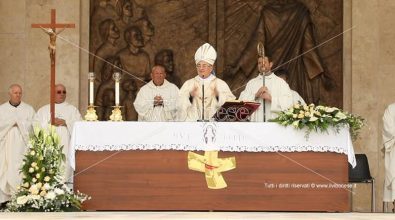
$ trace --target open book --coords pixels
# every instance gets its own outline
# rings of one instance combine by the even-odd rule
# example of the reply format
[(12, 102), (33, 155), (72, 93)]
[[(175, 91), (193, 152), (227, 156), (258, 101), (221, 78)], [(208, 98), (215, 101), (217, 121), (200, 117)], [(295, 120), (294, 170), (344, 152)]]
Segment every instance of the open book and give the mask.
[(244, 121), (248, 121), (250, 120), (250, 116), (259, 108), (260, 104), (261, 103), (252, 102), (248, 102), (236, 100), (232, 101), (228, 101), (224, 103), (218, 111), (214, 114), (212, 118), (214, 118), (216, 122), (217, 121), (222, 122), (231, 122)]

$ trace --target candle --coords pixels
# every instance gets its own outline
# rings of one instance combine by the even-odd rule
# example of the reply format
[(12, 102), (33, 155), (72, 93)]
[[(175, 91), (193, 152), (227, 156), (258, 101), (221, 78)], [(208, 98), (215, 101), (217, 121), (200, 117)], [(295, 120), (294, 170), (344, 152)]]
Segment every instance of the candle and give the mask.
[(92, 106), (94, 105), (94, 84), (95, 76), (94, 72), (90, 72), (88, 73), (89, 87), (89, 105)]
[(89, 82), (89, 105), (93, 106), (94, 102), (94, 83), (91, 79)]
[(115, 81), (115, 105), (118, 106), (119, 106), (119, 81)]
[(116, 72), (113, 74), (113, 78), (115, 82), (115, 105), (118, 106), (119, 106), (120, 102), (119, 101), (120, 93), (119, 88), (119, 84), (121, 77), (120, 73), (119, 72)]

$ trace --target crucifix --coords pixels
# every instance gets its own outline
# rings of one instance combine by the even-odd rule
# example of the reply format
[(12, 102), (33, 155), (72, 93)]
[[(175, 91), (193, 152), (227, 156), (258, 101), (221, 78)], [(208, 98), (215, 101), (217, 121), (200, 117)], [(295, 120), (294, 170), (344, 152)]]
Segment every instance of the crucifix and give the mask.
[[(50, 92), (50, 108), (51, 120), (51, 124), (54, 125), (55, 113), (55, 78), (56, 50), (56, 39), (57, 35), (61, 33), (65, 28), (75, 28), (75, 24), (66, 24), (56, 23), (56, 9), (51, 9), (51, 23), (43, 24), (32, 24), (31, 27), (34, 28), (41, 28), (45, 33), (49, 35), (50, 39), (49, 45), (48, 48), (50, 56), (51, 66)], [(58, 28), (63, 28), (59, 31), (55, 30)]]

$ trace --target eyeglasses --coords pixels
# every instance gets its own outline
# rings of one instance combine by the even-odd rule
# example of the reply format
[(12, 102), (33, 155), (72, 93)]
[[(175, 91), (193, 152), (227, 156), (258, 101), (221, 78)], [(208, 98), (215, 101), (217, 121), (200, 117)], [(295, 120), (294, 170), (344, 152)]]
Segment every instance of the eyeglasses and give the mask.
[(63, 94), (61, 93), (66, 94), (66, 91), (58, 91), (55, 93), (59, 94)]
[(204, 64), (200, 65), (202, 64), (198, 64), (197, 63), (196, 68), (200, 69), (198, 68), (206, 69), (212, 67), (212, 65)]

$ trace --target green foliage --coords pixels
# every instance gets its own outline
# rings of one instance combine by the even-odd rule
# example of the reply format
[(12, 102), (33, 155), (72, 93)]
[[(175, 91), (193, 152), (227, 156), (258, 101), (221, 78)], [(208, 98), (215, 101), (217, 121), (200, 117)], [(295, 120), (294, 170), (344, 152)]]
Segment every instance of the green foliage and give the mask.
[(350, 131), (350, 135), (354, 141), (357, 137), (360, 130), (364, 125), (364, 120), (362, 117), (351, 114), (335, 107), (329, 107), (320, 105), (316, 106), (313, 104), (307, 105), (303, 105), (297, 104), (285, 111), (280, 112), (277, 118), (270, 120), (270, 121), (278, 123), (285, 126), (289, 126), (290, 125), (298, 129), (307, 128), (306, 138), (312, 131), (319, 132), (327, 132), (329, 127), (334, 127), (338, 132), (341, 127), (348, 126)]
[(88, 199), (87, 195), (78, 192), (74, 194), (62, 181), (62, 175), (63, 171), (61, 168), (65, 160), (65, 156), (62, 152), (63, 146), (60, 146), (59, 136), (56, 134), (54, 126), (47, 130), (35, 127), (30, 137), (29, 148), (25, 156), (21, 170), (23, 178), (22, 183), (17, 192), (12, 196), (11, 200), (7, 205), (6, 211), (10, 211), (14, 212), (21, 211), (42, 212), (57, 211), (76, 211), (80, 210), (82, 202)]

